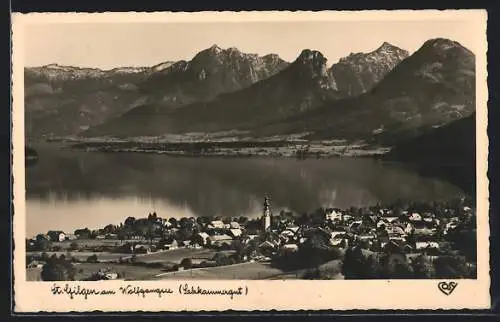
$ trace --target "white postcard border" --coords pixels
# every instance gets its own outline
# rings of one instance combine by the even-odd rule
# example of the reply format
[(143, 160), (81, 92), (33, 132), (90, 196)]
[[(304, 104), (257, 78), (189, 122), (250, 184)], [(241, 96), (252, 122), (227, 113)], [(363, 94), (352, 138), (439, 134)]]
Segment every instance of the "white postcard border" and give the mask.
[[(487, 111), (486, 30), (486, 10), (399, 10), (395, 11), (317, 12), (236, 12), (162, 13), (48, 13), (14, 14), (12, 19), (13, 37), (13, 107), (12, 111), (13, 129), (12, 141), (13, 145), (14, 205), (13, 227), (15, 247), (14, 252), (14, 299), (16, 312), (40, 312), (131, 311), (160, 311), (297, 310), (406, 309), (486, 309), (490, 307), (489, 246), (489, 198), (487, 173), (488, 163)], [(405, 280), (293, 281), (241, 281), (237, 280), (213, 281), (137, 281), (133, 282), (117, 281), (85, 282), (27, 282), (25, 270), (25, 218), (24, 117), (23, 27), (27, 24), (92, 22), (113, 23), (167, 22), (250, 21), (272, 21), (327, 20), (343, 20), (463, 20), (467, 31), (477, 34), (477, 42), (472, 49), (476, 55), (477, 189), (477, 249), (478, 263), (477, 280), (454, 280), (459, 284), (452, 295), (446, 296), (438, 290), (437, 285), (441, 280)], [(179, 287), (186, 284), (211, 289), (237, 289), (241, 287), (242, 295), (233, 296), (179, 295)], [(113, 295), (89, 296), (86, 300), (79, 294), (72, 299), (66, 295), (53, 295), (51, 291), (56, 284), (64, 288), (67, 283), (71, 288), (78, 287), (99, 290), (113, 290), (117, 293)], [(143, 288), (170, 288), (174, 294), (128, 295), (122, 294), (119, 288), (130, 285)]]

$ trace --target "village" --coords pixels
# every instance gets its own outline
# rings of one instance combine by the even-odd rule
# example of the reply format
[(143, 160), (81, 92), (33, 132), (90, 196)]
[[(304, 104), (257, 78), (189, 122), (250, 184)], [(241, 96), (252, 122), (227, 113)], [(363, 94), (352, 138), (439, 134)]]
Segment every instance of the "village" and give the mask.
[(118, 225), (108, 225), (98, 230), (78, 229), (71, 233), (53, 230), (26, 240), (27, 280), (98, 280), (121, 279), (127, 280), (186, 279), (358, 279), (476, 278), (476, 224), (475, 211), (471, 201), (462, 198), (456, 201), (413, 204), (396, 203), (389, 207), (352, 208), (343, 210), (334, 208), (321, 208), (313, 213), (298, 215), (282, 209), (277, 215), (272, 212), (269, 198), (265, 197), (261, 218), (233, 217), (162, 218), (154, 212), (143, 218), (128, 217)]

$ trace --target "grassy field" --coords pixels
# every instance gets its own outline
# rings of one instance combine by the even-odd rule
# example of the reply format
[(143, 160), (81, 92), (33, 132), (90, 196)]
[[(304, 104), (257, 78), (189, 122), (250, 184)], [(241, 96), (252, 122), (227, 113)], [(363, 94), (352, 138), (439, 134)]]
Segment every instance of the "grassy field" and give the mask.
[(147, 254), (137, 257), (138, 262), (150, 263), (154, 262), (175, 263), (180, 263), (184, 258), (188, 258), (208, 260), (212, 258), (216, 253), (214, 250), (206, 249), (180, 248), (181, 249), (170, 250), (162, 252)]
[[(103, 262), (110, 261), (118, 261), (120, 257), (127, 258), (131, 256), (131, 254), (121, 253), (97, 252), (69, 252), (63, 251), (65, 252), (46, 252), (50, 257), (54, 254), (59, 257), (60, 255), (64, 255), (67, 257), (74, 257), (80, 261), (85, 261), (89, 256), (96, 255), (98, 260)], [(40, 256), (42, 252), (27, 252), (27, 256)]]
[[(97, 252), (96, 254), (98, 259), (102, 263), (74, 263), (77, 270), (76, 280), (80, 280), (88, 277), (100, 269), (109, 268), (113, 271), (121, 274), (126, 279), (136, 279), (141, 280), (154, 279), (154, 276), (162, 272), (161, 268), (152, 268), (136, 265), (113, 263), (105, 262), (108, 261), (118, 261), (119, 257), (126, 258), (132, 256), (129, 254), (117, 254), (113, 253)], [(142, 263), (179, 263), (185, 258), (190, 258), (203, 260), (207, 260), (212, 258), (216, 252), (209, 249), (202, 249), (183, 248), (179, 249), (155, 253), (137, 255), (137, 262)], [(41, 268), (29, 268), (27, 271), (27, 281), (36, 281), (40, 280)], [(81, 260), (85, 260), (95, 253), (89, 252), (72, 252), (71, 255)], [(59, 256), (63, 254), (68, 257), (68, 252), (47, 252), (48, 256), (55, 254)], [(27, 255), (39, 255), (41, 252), (28, 252)]]
[(136, 240), (125, 240), (121, 241), (116, 239), (78, 239), (74, 240), (68, 240), (61, 242), (52, 242), (52, 246), (56, 246), (61, 247), (61, 249), (69, 249), (72, 243), (76, 243), (80, 247), (89, 247), (110, 246), (116, 246), (124, 244), (128, 242), (135, 243), (148, 244), (148, 241), (144, 240), (140, 241)]
[[(105, 263), (75, 263), (76, 273), (75, 280), (82, 280), (87, 278), (100, 269), (104, 269), (108, 268), (115, 272), (119, 273), (126, 280), (148, 280), (153, 279), (155, 275), (161, 273), (161, 269), (157, 268), (151, 268), (140, 266), (127, 264)], [(29, 268), (27, 271), (27, 281), (40, 281), (41, 268)]]
[(245, 280), (268, 279), (275, 276), (284, 274), (282, 270), (276, 268), (272, 268), (269, 263), (257, 262), (248, 262), (250, 263), (245, 263), (225, 266), (202, 268), (197, 269), (173, 272), (164, 273), (156, 279), (175, 279), (216, 280), (222, 280), (241, 279)]

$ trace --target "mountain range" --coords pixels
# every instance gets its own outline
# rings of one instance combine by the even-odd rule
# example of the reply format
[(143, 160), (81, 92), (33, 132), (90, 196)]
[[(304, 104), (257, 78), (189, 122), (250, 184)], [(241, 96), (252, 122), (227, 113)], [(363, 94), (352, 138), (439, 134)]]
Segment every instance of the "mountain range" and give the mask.
[(27, 121), (26, 132), (30, 136), (56, 135), (113, 136), (124, 137), (192, 132), (208, 132), (232, 130), (245, 130), (256, 136), (288, 135), (306, 132), (309, 139), (341, 138), (370, 140), (392, 145), (403, 139), (412, 137), (470, 115), (475, 111), (475, 58), (473, 53), (458, 43), (447, 39), (431, 39), (412, 55), (386, 42), (372, 52), (351, 54), (328, 68), (326, 58), (318, 51), (306, 49), (290, 64), (274, 54), (262, 56), (243, 53), (236, 48), (222, 49), (215, 45), (200, 52), (190, 61), (166, 62), (153, 67), (119, 68), (107, 71), (52, 65), (25, 69), (25, 101)]
[(361, 95), (327, 103), (302, 115), (257, 129), (263, 134), (308, 132), (308, 139), (342, 138), (349, 139), (367, 139), (390, 146), (405, 138), (415, 137), (431, 129), (471, 115), (475, 110), (475, 57), (472, 52), (458, 43), (447, 39), (432, 39), (424, 43), (420, 49), (397, 65), (371, 90)]

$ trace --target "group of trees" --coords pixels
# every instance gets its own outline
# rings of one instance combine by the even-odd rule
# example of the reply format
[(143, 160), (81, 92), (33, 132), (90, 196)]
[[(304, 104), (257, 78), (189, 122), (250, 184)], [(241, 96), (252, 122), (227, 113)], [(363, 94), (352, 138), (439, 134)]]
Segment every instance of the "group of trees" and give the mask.
[(437, 278), (441, 279), (472, 278), (475, 276), (475, 269), (467, 264), (465, 258), (458, 256), (440, 256), (432, 260), (425, 255), (419, 255), (408, 261), (405, 255), (401, 254), (387, 254), (381, 253), (377, 255), (365, 255), (359, 247), (347, 249), (344, 257), (342, 269), (342, 273), (346, 279), (424, 279)]
[(41, 279), (44, 281), (71, 281), (75, 280), (76, 270), (75, 266), (63, 255), (58, 258), (55, 254), (50, 257), (46, 259), (46, 263), (42, 266)]

